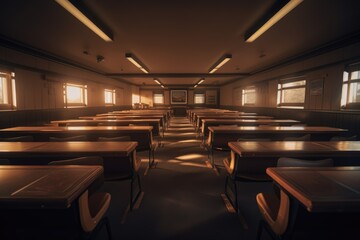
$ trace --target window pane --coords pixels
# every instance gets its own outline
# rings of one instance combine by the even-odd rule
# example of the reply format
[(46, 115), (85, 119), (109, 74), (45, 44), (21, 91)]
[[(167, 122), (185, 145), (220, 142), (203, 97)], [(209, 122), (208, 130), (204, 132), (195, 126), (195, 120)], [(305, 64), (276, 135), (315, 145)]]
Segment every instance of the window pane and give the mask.
[(344, 82), (348, 81), (349, 75), (349, 73), (345, 71), (343, 73), (343, 82)]
[(351, 72), (351, 80), (358, 79), (360, 79), (360, 71), (353, 71), (355, 72)]
[(243, 105), (248, 104), (255, 104), (256, 100), (256, 93), (255, 89), (244, 89), (243, 92)]
[(83, 104), (84, 102), (84, 91), (83, 87), (78, 86), (74, 86), (68, 85), (66, 87), (66, 91), (67, 103), (78, 103)]
[(0, 75), (0, 104), (8, 104), (7, 85), (7, 79), (5, 77), (1, 77)]
[(115, 91), (113, 90), (109, 90), (105, 89), (105, 103), (108, 104), (115, 104)]
[(194, 94), (194, 103), (197, 104), (204, 104), (205, 102), (205, 94)]
[(341, 102), (341, 106), (346, 106), (347, 102), (347, 96), (348, 88), (348, 84), (343, 84), (342, 91)]
[(282, 88), (294, 87), (299, 86), (305, 86), (306, 82), (306, 80), (302, 80), (300, 81), (296, 81), (287, 83), (283, 83), (282, 86)]
[(154, 94), (154, 103), (157, 104), (163, 104), (164, 102), (164, 98), (163, 94)]
[(296, 88), (294, 89), (288, 89), (282, 90), (282, 103), (304, 103), (305, 99), (305, 88)]
[(356, 82), (355, 83), (351, 83), (350, 85), (349, 98), (349, 102), (352, 103), (360, 103), (360, 83)]

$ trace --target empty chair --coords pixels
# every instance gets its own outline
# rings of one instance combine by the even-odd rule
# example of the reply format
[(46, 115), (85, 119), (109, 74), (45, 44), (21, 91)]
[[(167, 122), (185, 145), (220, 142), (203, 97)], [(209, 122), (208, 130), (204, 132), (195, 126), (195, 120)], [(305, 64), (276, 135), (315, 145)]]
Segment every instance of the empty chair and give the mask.
[[(290, 204), (289, 199), (286, 193), (281, 190), (274, 184), (274, 192), (270, 193), (261, 193), (257, 194), (256, 199), (262, 218), (259, 223), (257, 236), (257, 240), (260, 240), (263, 227), (273, 239), (282, 239), (285, 233), (291, 235), (291, 232), (286, 232), (288, 225), (288, 220)], [(284, 157), (278, 158), (277, 167), (329, 167), (334, 166), (334, 161), (330, 158), (326, 159), (314, 160), (308, 160), (292, 158)]]
[(357, 135), (352, 135), (354, 136), (335, 136), (330, 139), (330, 141), (356, 141), (357, 139)]
[(111, 199), (111, 195), (109, 193), (99, 192), (94, 193), (89, 196), (89, 192), (85, 191), (78, 199), (79, 207), (79, 213), (80, 223), (85, 236), (92, 240), (103, 226), (105, 224), (108, 236), (108, 239), (112, 239), (111, 227), (108, 219), (105, 215), (109, 207)]
[(78, 136), (62, 137), (49, 137), (49, 141), (56, 142), (73, 141), (87, 141), (87, 139), (86, 135), (78, 135)]
[(309, 134), (307, 134), (302, 136), (296, 137), (286, 137), (285, 136), (284, 141), (310, 141), (311, 137), (311, 135)]
[(34, 140), (33, 136), (20, 136), (18, 137), (14, 137), (4, 138), (0, 138), (0, 142), (30, 142), (34, 141)]
[(289, 214), (290, 204), (289, 198), (285, 192), (281, 191), (280, 194), (280, 199), (272, 194), (261, 193), (257, 194), (256, 199), (258, 207), (263, 219), (260, 220), (257, 235), (257, 240), (261, 240), (262, 229), (264, 228), (270, 235), (274, 239), (281, 239), (287, 229), (288, 225)]

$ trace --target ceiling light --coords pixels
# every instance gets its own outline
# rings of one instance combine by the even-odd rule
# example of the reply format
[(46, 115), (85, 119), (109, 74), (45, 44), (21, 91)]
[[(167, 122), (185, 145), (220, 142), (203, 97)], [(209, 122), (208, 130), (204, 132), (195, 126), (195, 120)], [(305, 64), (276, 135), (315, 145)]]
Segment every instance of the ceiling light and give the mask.
[(88, 11), (85, 7), (86, 6), (80, 5), (81, 1), (69, 0), (57, 0), (55, 1), (59, 4), (75, 17), (84, 24), (95, 33), (104, 40), (108, 42), (112, 41), (112, 35), (109, 31), (104, 29), (104, 26), (100, 27), (100, 25), (104, 25), (94, 20), (94, 18), (90, 19)]
[(132, 63), (142, 71), (145, 73), (149, 73), (149, 72), (143, 65), (134, 55), (130, 53), (126, 53), (125, 56), (128, 60)]
[(156, 79), (153, 80), (158, 84), (161, 85), (160, 81)]
[(205, 79), (204, 78), (200, 79), (200, 81), (196, 84), (198, 85), (202, 83), (202, 81), (203, 83)]
[(196, 88), (198, 85), (197, 84), (193, 87)]
[(288, 13), (301, 3), (304, 0), (283, 0), (279, 1), (275, 1), (277, 2), (266, 15), (266, 16), (256, 23), (250, 30), (245, 33), (245, 41), (248, 42), (252, 42), (256, 39), (282, 18)]
[(227, 62), (232, 58), (232, 55), (228, 54), (224, 56), (215, 64), (215, 66), (210, 69), (209, 72), (211, 74), (215, 72), (216, 71)]
[(162, 88), (166, 88), (162, 85), (161, 86)]

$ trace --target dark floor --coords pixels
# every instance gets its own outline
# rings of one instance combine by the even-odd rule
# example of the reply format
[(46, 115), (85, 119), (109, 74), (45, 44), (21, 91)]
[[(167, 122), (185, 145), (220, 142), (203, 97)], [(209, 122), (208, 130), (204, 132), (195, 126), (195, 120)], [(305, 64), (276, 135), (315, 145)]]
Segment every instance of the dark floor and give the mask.
[[(172, 119), (163, 139), (164, 146), (156, 151), (157, 166), (151, 169), (144, 175), (147, 164), (147, 153), (138, 153), (142, 158), (143, 162), (141, 171), (144, 195), (139, 208), (125, 214), (128, 203), (129, 189), (129, 182), (111, 183), (105, 183), (102, 190), (110, 192), (112, 196), (112, 201), (108, 214), (111, 223), (114, 239), (203, 239), (255, 239), (258, 221), (260, 217), (255, 200), (255, 195), (259, 192), (271, 189), (271, 184), (248, 183), (240, 184), (239, 196), (240, 200), (240, 207), (248, 225), (248, 229), (243, 228), (240, 219), (236, 213), (228, 213), (221, 195), (224, 191), (225, 172), (220, 166), (218, 174), (206, 165), (207, 153), (200, 146), (201, 140), (197, 139), (193, 127), (186, 118), (176, 117)], [(225, 153), (216, 153), (216, 162), (221, 166), (221, 160)], [(103, 235), (98, 238), (103, 239)]]

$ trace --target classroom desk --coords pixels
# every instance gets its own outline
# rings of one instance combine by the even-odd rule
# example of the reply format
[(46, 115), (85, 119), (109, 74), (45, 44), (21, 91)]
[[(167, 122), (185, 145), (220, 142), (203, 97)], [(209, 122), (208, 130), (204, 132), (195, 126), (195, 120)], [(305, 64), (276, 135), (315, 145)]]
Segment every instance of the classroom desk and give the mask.
[(162, 128), (166, 128), (168, 124), (168, 121), (165, 116), (161, 115), (148, 115), (144, 116), (140, 115), (110, 115), (108, 116), (80, 116), (79, 119), (86, 120), (122, 120), (149, 119), (160, 119), (160, 125)]
[(274, 181), (278, 186), (286, 192), (290, 199), (289, 222), (286, 234), (290, 235), (297, 229), (300, 224), (302, 233), (307, 230), (311, 236), (315, 231), (320, 231), (324, 239), (328, 239), (324, 234), (330, 233), (331, 239), (352, 239), (358, 232), (358, 224), (360, 220), (360, 167), (355, 167), (302, 168), (291, 168), (287, 167), (275, 168), (269, 168), (265, 171)]
[(342, 167), (320, 168), (268, 168), (266, 172), (278, 185), (297, 200), (310, 212), (343, 212), (348, 211), (355, 212), (360, 212), (360, 167)]
[(30, 126), (28, 127), (16, 127), (12, 128), (0, 129), (0, 136), (9, 137), (21, 136), (26, 135), (32, 135), (36, 141), (48, 141), (50, 137), (58, 137), (80, 135), (86, 135), (89, 141), (97, 141), (98, 137), (103, 136), (107, 137), (126, 136), (130, 136), (131, 141), (139, 142), (136, 149), (138, 151), (149, 151), (149, 166), (153, 165), (154, 159), (154, 153), (156, 144), (153, 140), (152, 133), (152, 126), (83, 126), (61, 127), (35, 126)]
[(270, 167), (276, 167), (278, 158), (283, 157), (290, 157), (304, 159), (315, 159), (333, 158), (336, 166), (356, 165), (360, 164), (357, 160), (360, 156), (360, 141), (339, 141), (335, 142), (323, 141), (273, 141), (275, 142), (261, 141), (247, 142), (229, 142), (228, 145), (231, 150), (229, 162), (226, 168), (228, 173), (225, 189), (225, 193), (234, 207), (237, 202), (235, 192), (236, 194), (236, 189), (231, 186), (236, 186), (236, 179), (238, 175), (245, 174), (250, 175), (254, 177), (259, 176), (264, 176), (267, 168)]
[(98, 182), (102, 184), (103, 167), (99, 166), (25, 166), (18, 165), (14, 166), (0, 166), (0, 209), (1, 213), (0, 226), (0, 239), (73, 239), (77, 236), (75, 230), (79, 229), (79, 209), (78, 198), (87, 190), (98, 186)]
[(253, 116), (258, 118), (256, 119), (247, 119), (242, 118), (236, 119), (230, 119), (220, 118), (216, 119), (208, 118), (203, 118), (202, 121), (202, 125), (201, 123), (202, 128), (201, 133), (202, 131), (203, 136), (208, 136), (209, 131), (208, 128), (210, 126), (228, 125), (249, 126), (269, 125), (274, 124), (281, 126), (290, 126), (295, 124), (299, 124), (300, 122), (296, 120), (282, 119), (268, 119), (268, 117), (264, 116)]
[(204, 118), (211, 118), (216, 119), (221, 118), (240, 119), (270, 119), (273, 117), (267, 116), (259, 116), (255, 113), (247, 113), (241, 112), (233, 113), (225, 112), (223, 113), (195, 113), (193, 117), (192, 122), (193, 124), (199, 127), (201, 127), (201, 120)]
[(9, 159), (11, 163), (16, 164), (30, 165), (43, 164), (48, 164), (48, 162), (55, 160), (59, 160), (87, 156), (99, 156), (104, 158), (104, 169), (105, 174), (110, 173), (114, 170), (112, 165), (116, 163), (106, 162), (107, 158), (113, 159), (117, 159), (117, 161), (122, 161), (121, 165), (128, 167), (132, 165), (133, 160), (136, 156), (136, 152), (137, 142), (90, 142), (76, 141), (74, 142), (0, 142), (0, 158)]
[(269, 119), (269, 120), (273, 119), (273, 117), (267, 116), (249, 115), (234, 115), (226, 114), (224, 115), (196, 115), (195, 119), (195, 125), (196, 129), (201, 129), (203, 125), (203, 120), (206, 119), (210, 119), (229, 120), (238, 120), (236, 119), (254, 120)]
[(212, 149), (217, 148), (228, 148), (228, 142), (236, 141), (240, 138), (264, 138), (269, 139), (273, 141), (277, 141), (282, 140), (286, 137), (295, 137), (304, 135), (309, 134), (311, 135), (311, 140), (328, 140), (332, 137), (337, 135), (349, 131), (345, 129), (334, 128), (330, 127), (312, 126), (246, 126), (235, 127), (223, 126), (212, 126), (208, 127), (209, 131), (209, 134), (207, 142), (208, 146)]
[(15, 166), (0, 166), (0, 209), (65, 209), (71, 207), (72, 203), (98, 178), (103, 174), (103, 168), (100, 166), (23, 166), (17, 165)]
[[(63, 120), (51, 121), (51, 124), (54, 124), (54, 126), (61, 126), (59, 127), (68, 126), (97, 126), (100, 124), (107, 126), (127, 126), (131, 124), (141, 126), (141, 124), (144, 124), (144, 126), (148, 125), (153, 127), (153, 136), (159, 136), (160, 134), (160, 123), (161, 119), (71, 119), (69, 120)], [(164, 135), (164, 128), (162, 128), (163, 132), (162, 135)]]

